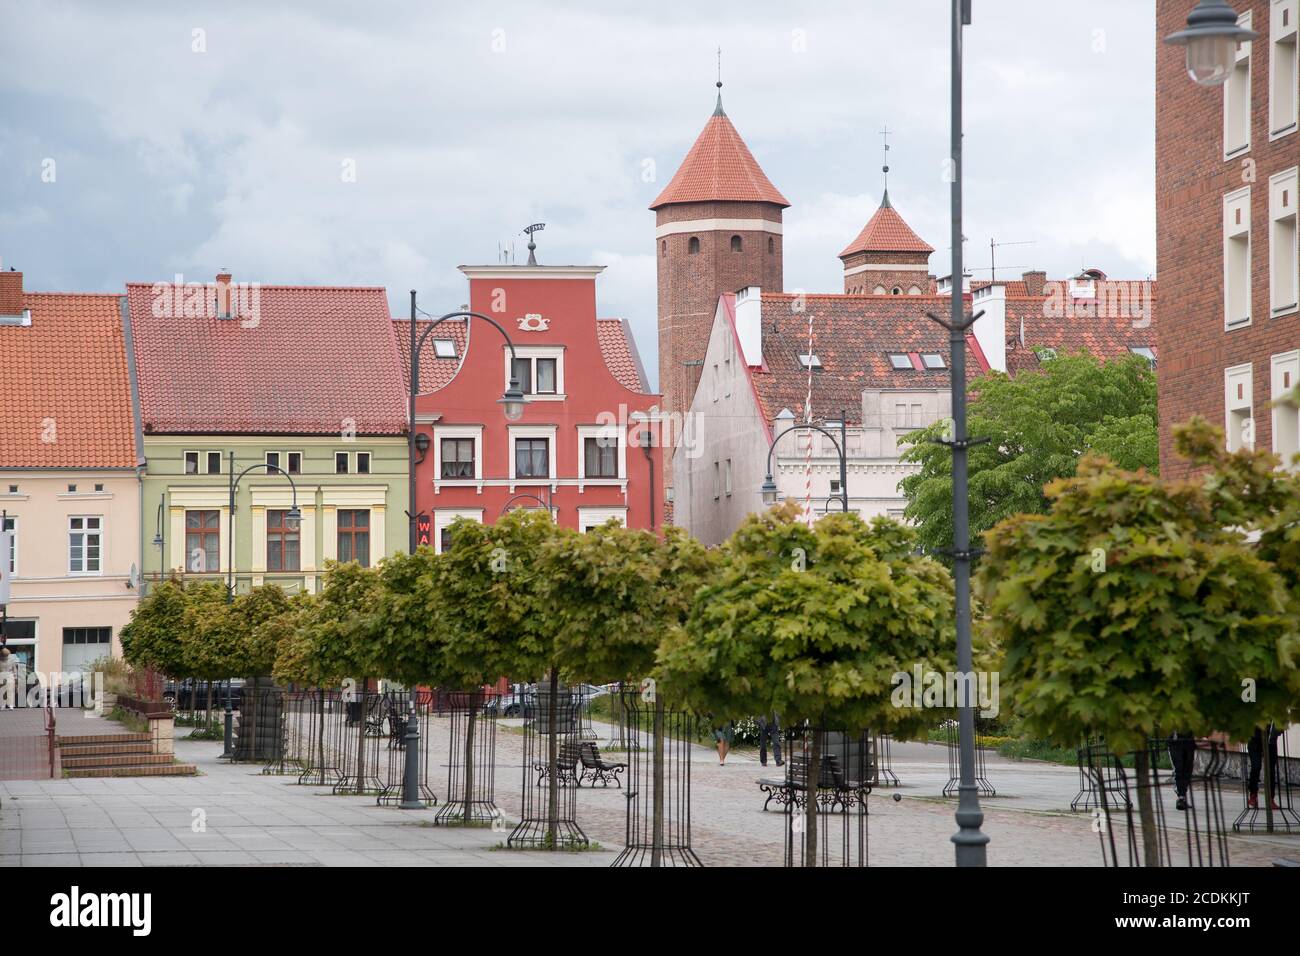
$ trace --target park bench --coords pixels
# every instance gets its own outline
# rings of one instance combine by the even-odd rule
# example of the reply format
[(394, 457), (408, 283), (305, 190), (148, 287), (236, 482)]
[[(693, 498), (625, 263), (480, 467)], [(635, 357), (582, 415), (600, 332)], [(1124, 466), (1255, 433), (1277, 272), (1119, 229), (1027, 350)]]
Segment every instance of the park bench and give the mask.
[(618, 775), (627, 769), (627, 764), (623, 762), (610, 762), (602, 758), (594, 742), (585, 742), (580, 745), (579, 758), (584, 771), (578, 776), (578, 787), (585, 780), (590, 780), (593, 787), (597, 781), (606, 787), (611, 780), (621, 789), (621, 783)]
[[(557, 780), (560, 786), (566, 786), (571, 783), (578, 785), (577, 767), (581, 762), (581, 744), (576, 741), (565, 741), (559, 748), (556, 761)], [(549, 774), (550, 770), (546, 758), (534, 763), (533, 769), (539, 774), (536, 785), (540, 787)]]
[[(826, 754), (821, 757), (817, 800), (825, 809), (832, 810), (837, 806), (847, 809), (863, 798), (871, 791), (871, 780), (858, 780), (849, 778), (840, 763), (838, 755)], [(788, 766), (788, 775), (782, 778), (770, 777), (757, 780), (760, 791), (768, 795), (762, 808), (765, 812), (774, 799), (780, 807), (792, 803), (797, 807), (803, 806), (807, 789), (808, 759), (806, 754), (792, 754)]]

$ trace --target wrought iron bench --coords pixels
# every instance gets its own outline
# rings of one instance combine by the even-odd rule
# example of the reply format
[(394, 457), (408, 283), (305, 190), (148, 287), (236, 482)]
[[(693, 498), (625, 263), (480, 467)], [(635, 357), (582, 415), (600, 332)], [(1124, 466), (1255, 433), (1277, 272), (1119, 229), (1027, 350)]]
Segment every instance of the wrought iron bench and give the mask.
[[(817, 791), (818, 803), (829, 810), (838, 806), (849, 808), (867, 795), (871, 789), (870, 781), (847, 780), (837, 755), (827, 754), (822, 756)], [(782, 778), (760, 778), (757, 783), (761, 792), (768, 794), (762, 809), (766, 811), (774, 799), (780, 807), (792, 802), (796, 807), (803, 806), (807, 788), (808, 760), (805, 754), (795, 754), (790, 757), (788, 777)]]
[(606, 788), (611, 780), (621, 789), (621, 782), (618, 775), (629, 766), (624, 762), (610, 762), (602, 758), (594, 742), (587, 741), (580, 744), (579, 757), (583, 770), (578, 776), (577, 785), (581, 786), (583, 780), (590, 780), (592, 787), (597, 781)]
[[(558, 784), (563, 787), (571, 784), (578, 785), (577, 768), (582, 759), (580, 742), (574, 741), (567, 741), (561, 745), (557, 754), (556, 767)], [(538, 773), (537, 786), (541, 786), (543, 782), (549, 775), (550, 769), (546, 760), (541, 760), (533, 764), (533, 769)], [(542, 753), (547, 753), (544, 743), (541, 747)]]

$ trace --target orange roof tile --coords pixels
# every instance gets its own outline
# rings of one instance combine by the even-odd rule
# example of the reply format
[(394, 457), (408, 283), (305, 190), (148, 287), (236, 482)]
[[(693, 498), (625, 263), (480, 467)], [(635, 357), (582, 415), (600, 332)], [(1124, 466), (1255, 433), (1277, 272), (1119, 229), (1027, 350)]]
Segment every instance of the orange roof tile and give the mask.
[(4, 429), (0, 429), (0, 468), (131, 468), (137, 465), (134, 414), (119, 294), (28, 293), (23, 296), (23, 306), (31, 312), (31, 326), (0, 324), (0, 366), (3, 370)]
[(670, 182), (649, 208), (655, 209), (668, 204), (706, 201), (749, 201), (774, 203), (787, 208), (790, 204), (768, 179), (728, 117), (722, 111), (720, 101), (718, 108), (706, 124)]
[(892, 206), (886, 193), (881, 205), (854, 240), (838, 255), (841, 259), (858, 252), (896, 252), (931, 253), (935, 250), (920, 238), (907, 224)]
[(649, 393), (644, 371), (633, 337), (626, 321), (621, 319), (598, 319), (597, 327), (600, 350), (607, 366), (616, 380), (631, 392)]
[[(420, 352), (419, 374), (420, 394), (426, 394), (437, 390), (452, 382), (463, 361), (468, 345), (468, 319), (461, 318), (444, 320), (434, 331), (430, 332)], [(409, 391), (410, 319), (394, 319), (393, 323), (401, 366), (404, 391)], [(433, 342), (436, 338), (453, 341), (456, 358), (438, 358)], [(417, 338), (424, 333), (428, 325), (428, 320), (422, 320), (417, 323)]]

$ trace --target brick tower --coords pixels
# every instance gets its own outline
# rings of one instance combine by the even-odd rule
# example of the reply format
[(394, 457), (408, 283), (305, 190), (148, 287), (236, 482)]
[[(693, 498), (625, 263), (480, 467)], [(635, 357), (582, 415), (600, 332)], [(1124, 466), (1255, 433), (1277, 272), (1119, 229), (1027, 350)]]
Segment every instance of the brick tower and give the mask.
[[(702, 365), (719, 296), (754, 285), (769, 291), (783, 291), (782, 246), (782, 210), (790, 204), (767, 178), (722, 108), (720, 83), (716, 109), (666, 188), (649, 207), (656, 212), (656, 251), (658, 284), (659, 380), (663, 411), (684, 413), (689, 407), (702, 374)], [(665, 467), (668, 481), (672, 467)]]
[(934, 294), (933, 283), (929, 275), (929, 258), (934, 249), (918, 237), (892, 206), (886, 188), (879, 208), (859, 234), (839, 255), (844, 267), (844, 290), (846, 294)]

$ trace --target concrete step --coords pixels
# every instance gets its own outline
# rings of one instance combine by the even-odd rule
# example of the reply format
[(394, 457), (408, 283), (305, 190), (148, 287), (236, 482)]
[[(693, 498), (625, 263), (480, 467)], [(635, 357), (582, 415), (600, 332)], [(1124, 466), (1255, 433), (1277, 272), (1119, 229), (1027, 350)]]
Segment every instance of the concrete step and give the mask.
[(136, 742), (141, 741), (147, 742), (152, 739), (149, 733), (121, 733), (119, 734), (89, 735), (56, 735), (56, 742), (61, 746), (69, 745), (73, 746)]
[(61, 766), (66, 769), (78, 769), (105, 768), (127, 766), (167, 765), (173, 762), (173, 756), (168, 754), (130, 753), (118, 755), (77, 756), (70, 757), (65, 754), (61, 756)]
[(100, 744), (64, 744), (59, 748), (65, 762), (70, 758), (76, 758), (103, 755), (148, 754), (152, 752), (150, 741), (134, 741), (134, 742)]
[(84, 768), (80, 769), (65, 769), (64, 777), (77, 778), (168, 776), (188, 776), (195, 775), (196, 769), (193, 765), (177, 764)]

